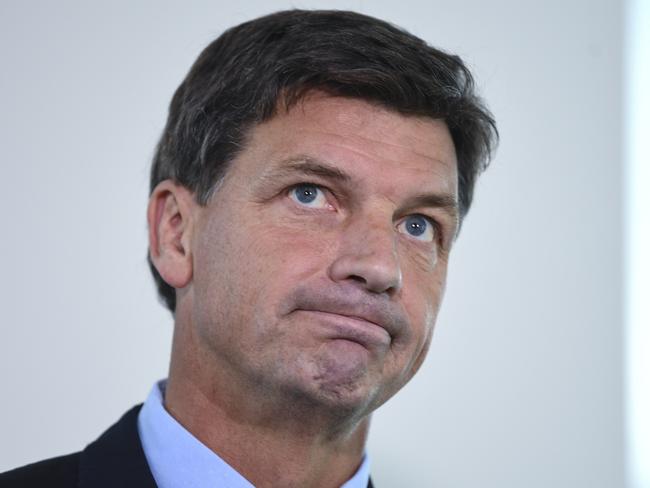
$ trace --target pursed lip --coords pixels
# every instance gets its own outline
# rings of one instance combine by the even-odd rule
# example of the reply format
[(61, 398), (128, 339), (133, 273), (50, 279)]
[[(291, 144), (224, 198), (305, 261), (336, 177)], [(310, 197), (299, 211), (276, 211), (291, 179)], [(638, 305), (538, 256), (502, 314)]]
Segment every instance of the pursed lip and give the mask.
[(327, 327), (328, 335), (333, 339), (343, 339), (358, 343), (365, 347), (370, 349), (389, 345), (391, 341), (391, 337), (385, 328), (378, 324), (365, 318), (345, 313), (317, 310), (296, 310), (311, 315), (319, 322)]
[(299, 312), (314, 312), (314, 317), (324, 323), (334, 335), (339, 335), (343, 338), (349, 337), (354, 341), (390, 344), (409, 332), (409, 320), (398, 302), (392, 301), (389, 297), (371, 294), (355, 286), (347, 286), (335, 285), (326, 282), (315, 284), (303, 285), (295, 290), (290, 295), (284, 313)]

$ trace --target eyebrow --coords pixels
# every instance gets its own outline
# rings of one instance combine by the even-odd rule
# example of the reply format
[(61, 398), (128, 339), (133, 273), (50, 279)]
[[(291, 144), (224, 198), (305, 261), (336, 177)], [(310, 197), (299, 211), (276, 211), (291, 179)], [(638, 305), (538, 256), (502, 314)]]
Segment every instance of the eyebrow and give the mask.
[(322, 177), (338, 181), (344, 183), (350, 183), (354, 180), (350, 175), (338, 168), (308, 156), (298, 157), (282, 161), (282, 165), (272, 169), (261, 177), (264, 179), (269, 178), (284, 177), (294, 175), (297, 173)]

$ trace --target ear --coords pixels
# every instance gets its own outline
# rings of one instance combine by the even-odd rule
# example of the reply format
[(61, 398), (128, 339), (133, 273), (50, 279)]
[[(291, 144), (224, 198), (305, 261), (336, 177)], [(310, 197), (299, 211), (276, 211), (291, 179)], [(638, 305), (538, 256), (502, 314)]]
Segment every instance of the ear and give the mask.
[(185, 187), (170, 180), (165, 180), (157, 185), (150, 196), (147, 214), (150, 258), (164, 281), (171, 286), (178, 289), (183, 288), (191, 282), (193, 271), (191, 247), (194, 211), (197, 204), (192, 193)]

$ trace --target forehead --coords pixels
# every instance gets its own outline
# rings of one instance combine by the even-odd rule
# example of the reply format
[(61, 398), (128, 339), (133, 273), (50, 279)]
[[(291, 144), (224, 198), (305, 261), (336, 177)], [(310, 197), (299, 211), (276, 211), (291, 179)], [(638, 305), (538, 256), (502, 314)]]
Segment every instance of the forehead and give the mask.
[(414, 192), (433, 191), (457, 195), (457, 164), (454, 146), (446, 124), (440, 120), (414, 116), (405, 116), (361, 100), (329, 96), (317, 93), (304, 98), (288, 111), (283, 111), (268, 121), (258, 125), (251, 130), (245, 151), (248, 156), (237, 162), (235, 172), (243, 171), (249, 177), (263, 176), (301, 158), (320, 161), (344, 171), (357, 185), (385, 183), (385, 192), (396, 186), (403, 192), (405, 184)]

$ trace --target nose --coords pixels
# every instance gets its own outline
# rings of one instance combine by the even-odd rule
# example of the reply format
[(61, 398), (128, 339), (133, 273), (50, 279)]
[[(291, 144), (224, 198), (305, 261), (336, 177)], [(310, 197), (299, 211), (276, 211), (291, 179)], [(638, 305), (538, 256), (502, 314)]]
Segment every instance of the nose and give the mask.
[(380, 225), (367, 222), (360, 222), (359, 218), (356, 222), (349, 222), (342, 234), (336, 256), (329, 269), (329, 275), (332, 280), (338, 282), (350, 281), (358, 283), (370, 292), (393, 295), (399, 292), (402, 286), (402, 274), (399, 261), (397, 235), (392, 225)]

